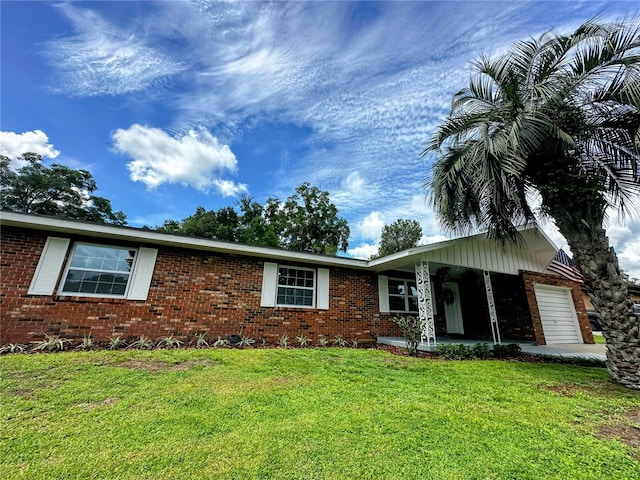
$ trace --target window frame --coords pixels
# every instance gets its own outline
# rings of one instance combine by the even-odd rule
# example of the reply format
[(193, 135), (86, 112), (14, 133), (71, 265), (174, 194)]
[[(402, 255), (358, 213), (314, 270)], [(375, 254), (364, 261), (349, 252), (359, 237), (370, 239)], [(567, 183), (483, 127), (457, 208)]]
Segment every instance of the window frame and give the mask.
[[(419, 313), (419, 306), (416, 306), (416, 310), (409, 310), (409, 299), (414, 296), (409, 293), (411, 287), (407, 284), (413, 283), (417, 294), (417, 282), (414, 280), (404, 278), (396, 277), (388, 277), (387, 284), (387, 291), (386, 293), (388, 298), (389, 312), (394, 313), (417, 314)], [(389, 288), (389, 283), (392, 281), (403, 282), (405, 291), (407, 293), (401, 294), (394, 294), (390, 293)], [(392, 309), (391, 304), (392, 306), (391, 298), (404, 298), (405, 310), (396, 310)]]
[[(62, 273), (57, 293), (58, 296), (73, 297), (109, 298), (120, 299), (127, 299), (133, 282), (136, 266), (138, 262), (140, 249), (136, 247), (114, 245), (80, 241), (75, 241), (66, 261), (65, 267)], [(134, 252), (133, 259), (128, 275), (127, 283), (123, 293), (119, 294), (76, 292), (65, 291), (64, 288), (66, 284), (70, 270), (77, 270), (104, 273), (126, 273), (113, 270), (104, 270), (79, 267), (72, 267), (72, 262), (79, 246), (83, 246), (107, 248), (117, 250), (125, 250), (129, 252)]]
[[(317, 269), (291, 265), (278, 264), (276, 272), (275, 298), (274, 303), (276, 307), (292, 308), (315, 309), (317, 302), (316, 295), (317, 297), (318, 280)], [(313, 287), (305, 287), (282, 285), (279, 284), (280, 272), (281, 269), (286, 269), (304, 271), (309, 271), (313, 273)], [(305, 290), (312, 290), (312, 305), (299, 305), (282, 303), (278, 303), (279, 291), (280, 287), (285, 288), (291, 288)]]

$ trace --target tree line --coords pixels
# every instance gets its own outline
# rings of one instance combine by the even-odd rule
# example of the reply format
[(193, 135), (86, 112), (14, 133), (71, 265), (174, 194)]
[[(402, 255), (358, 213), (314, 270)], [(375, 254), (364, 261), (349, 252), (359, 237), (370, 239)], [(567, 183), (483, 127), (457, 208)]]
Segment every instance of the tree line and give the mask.
[[(245, 195), (234, 205), (211, 211), (199, 205), (193, 214), (180, 220), (169, 219), (159, 226), (143, 226), (147, 230), (208, 238), (224, 241), (333, 255), (347, 250), (350, 231), (347, 220), (339, 216), (337, 207), (330, 200), (328, 192), (306, 182), (295, 189), (295, 193), (283, 200), (271, 196), (264, 205)], [(13, 171), (8, 156), (0, 156), (0, 208), (4, 210), (74, 219), (121, 226), (127, 224), (126, 215), (121, 211), (114, 211), (109, 200), (95, 194), (97, 183), (88, 170), (77, 170), (55, 163), (48, 167), (43, 164), (41, 155), (27, 151), (17, 158), (25, 165)], [(383, 228), (379, 252), (373, 259), (416, 246), (422, 234), (418, 221), (399, 219)]]

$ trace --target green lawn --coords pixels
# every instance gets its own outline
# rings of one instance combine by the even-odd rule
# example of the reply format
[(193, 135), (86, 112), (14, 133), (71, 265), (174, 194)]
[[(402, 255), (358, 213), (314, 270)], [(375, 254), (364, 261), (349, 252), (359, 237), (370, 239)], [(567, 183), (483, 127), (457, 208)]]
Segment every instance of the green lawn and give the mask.
[(562, 365), (499, 361), (471, 361), (457, 362), (401, 357), (377, 350), (333, 349), (286, 349), (132, 351), (12, 355), (0, 356), (0, 470), (3, 478), (189, 479), (193, 478), (392, 479), (640, 479), (640, 448), (632, 448), (609, 434), (640, 427), (627, 416), (640, 408), (640, 395), (609, 383), (605, 369)]
[(593, 337), (596, 344), (606, 344), (606, 341), (603, 335), (595, 335), (594, 333)]

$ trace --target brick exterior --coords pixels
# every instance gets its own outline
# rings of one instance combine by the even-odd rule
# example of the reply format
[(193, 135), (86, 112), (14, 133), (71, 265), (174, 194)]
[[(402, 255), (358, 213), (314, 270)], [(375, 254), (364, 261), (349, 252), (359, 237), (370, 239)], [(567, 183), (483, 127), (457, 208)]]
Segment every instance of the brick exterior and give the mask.
[(525, 290), (530, 309), (534, 332), (536, 342), (541, 345), (546, 345), (546, 341), (544, 335), (534, 288), (536, 284), (541, 284), (562, 287), (571, 289), (571, 293), (576, 311), (584, 344), (591, 344), (595, 343), (593, 337), (580, 287), (578, 283), (557, 276), (526, 271), (521, 274), (525, 286)]
[[(46, 232), (10, 227), (2, 227), (0, 275), (0, 344), (33, 342), (42, 339), (45, 333), (79, 341), (88, 333), (97, 342), (104, 342), (116, 334), (126, 340), (144, 335), (154, 339), (172, 334), (186, 342), (192, 339), (195, 333), (207, 332), (213, 338), (238, 333), (240, 322), (245, 324), (244, 335), (273, 344), (284, 334), (294, 341), (296, 335), (304, 335), (316, 343), (320, 335), (330, 339), (337, 336), (362, 343), (374, 341), (377, 336), (399, 336), (400, 332), (388, 315), (379, 314), (376, 273), (341, 268), (330, 268), (329, 310), (260, 306), (264, 260), (255, 257), (224, 254), (150, 245), (159, 250), (147, 301), (61, 296), (34, 296), (27, 293), (47, 237)], [(79, 237), (70, 240), (133, 247), (146, 246)], [(315, 266), (286, 262), (293, 266)]]
[(529, 304), (524, 283), (522, 278), (511, 275), (493, 273), (491, 278), (500, 332), (502, 339), (524, 341), (536, 341)]

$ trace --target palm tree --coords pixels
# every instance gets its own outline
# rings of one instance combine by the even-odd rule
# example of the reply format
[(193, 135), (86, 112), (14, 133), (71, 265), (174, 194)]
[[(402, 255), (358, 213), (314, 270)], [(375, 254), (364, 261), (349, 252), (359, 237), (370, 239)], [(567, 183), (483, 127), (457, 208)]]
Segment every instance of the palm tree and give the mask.
[(477, 228), (486, 229), (491, 237), (503, 242), (519, 240), (517, 226), (534, 221), (534, 198), (538, 193), (541, 201), (540, 213), (552, 218), (570, 246), (575, 264), (581, 269), (587, 291), (603, 320), (603, 333), (607, 342), (607, 366), (614, 381), (634, 389), (640, 389), (640, 326), (633, 314), (626, 283), (603, 227), (609, 207), (630, 213), (637, 207), (640, 189), (640, 18), (607, 25), (592, 19), (567, 36), (550, 30), (539, 38), (516, 43), (510, 51), (494, 61), (484, 56), (474, 63), (475, 71), (468, 86), (453, 96), (451, 111), (422, 154), (436, 153), (437, 158), (425, 187), (431, 191), (431, 200), (441, 222), (449, 231), (464, 232)]

